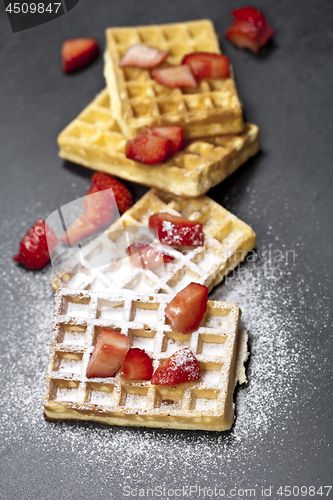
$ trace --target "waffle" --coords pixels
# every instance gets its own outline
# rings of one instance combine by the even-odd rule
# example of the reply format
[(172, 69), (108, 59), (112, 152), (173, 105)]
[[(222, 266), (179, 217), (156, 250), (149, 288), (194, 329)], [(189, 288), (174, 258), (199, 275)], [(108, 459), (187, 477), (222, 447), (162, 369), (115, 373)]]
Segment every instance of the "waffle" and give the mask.
[[(210, 290), (244, 259), (248, 251), (255, 247), (256, 235), (250, 227), (218, 204), (206, 196), (189, 200), (159, 191), (150, 190), (101, 236), (95, 239), (82, 249), (79, 256), (75, 257), (66, 269), (53, 277), (52, 286), (54, 290), (64, 286), (68, 288), (98, 291), (109, 289), (127, 289), (140, 293), (164, 293), (173, 295), (193, 281), (206, 285)], [(174, 260), (164, 265), (163, 273), (154, 272), (154, 270), (136, 268), (131, 263), (129, 258), (124, 258), (124, 250), (128, 245), (127, 232), (131, 231), (131, 242), (136, 228), (148, 226), (149, 216), (158, 212), (166, 212), (195, 220), (203, 224), (204, 246), (184, 250), (160, 244), (157, 248), (174, 257)], [(140, 230), (137, 239), (140, 239)]]
[(183, 129), (184, 137), (188, 139), (209, 136), (238, 133), (242, 131), (244, 126), (242, 114), (242, 107), (238, 97), (233, 78), (221, 79), (201, 79), (196, 89), (180, 88), (172, 89), (158, 84), (150, 75), (150, 71), (140, 68), (118, 68), (119, 60), (133, 44), (142, 44), (171, 52), (165, 64), (179, 65), (186, 54), (200, 51), (220, 53), (218, 39), (210, 20), (170, 24), (106, 29), (107, 48), (105, 54), (105, 65), (104, 72), (109, 92), (112, 97), (112, 110), (120, 125), (125, 137), (135, 137), (137, 130), (144, 126), (180, 125)]
[[(49, 367), (46, 378), (46, 392), (44, 402), (45, 418), (50, 419), (91, 420), (108, 424), (182, 429), (225, 430), (232, 426), (234, 415), (233, 393), (236, 383), (245, 381), (244, 361), (247, 357), (247, 336), (245, 332), (239, 335), (240, 308), (235, 304), (209, 301), (206, 313), (199, 328), (192, 334), (184, 335), (172, 330), (164, 313), (165, 306), (171, 300), (169, 295), (140, 295), (129, 292), (111, 292), (71, 291), (62, 288), (56, 295)], [(155, 369), (176, 351), (186, 347), (190, 348), (197, 358), (201, 368), (201, 376), (198, 381), (183, 383), (173, 386), (154, 386), (149, 381), (120, 379), (119, 373), (110, 378), (87, 378), (85, 374), (90, 355), (102, 328), (107, 328), (128, 335), (131, 347), (144, 348), (151, 358)]]
[(169, 191), (175, 194), (187, 197), (194, 197), (206, 193), (209, 189), (222, 181), (259, 151), (259, 131), (257, 126), (247, 123), (244, 130), (239, 136), (226, 135), (185, 142), (182, 150), (175, 154), (167, 161), (150, 166), (126, 158), (125, 153), (126, 140), (122, 134), (119, 126), (111, 113), (109, 95), (105, 88), (59, 136), (60, 157), (96, 170), (100, 170), (116, 176), (152, 187)]

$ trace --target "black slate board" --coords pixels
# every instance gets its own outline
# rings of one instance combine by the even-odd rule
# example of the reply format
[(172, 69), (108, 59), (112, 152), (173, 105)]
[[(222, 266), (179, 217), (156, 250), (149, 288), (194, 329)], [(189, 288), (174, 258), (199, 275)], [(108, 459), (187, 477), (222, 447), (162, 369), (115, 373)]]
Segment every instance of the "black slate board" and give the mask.
[[(231, 21), (230, 11), (241, 3), (197, 0), (107, 1), (82, 1), (68, 13), (47, 24), (13, 34), (2, 4), (0, 8), (1, 129), (1, 240), (0, 245), (1, 281), (1, 346), (0, 483), (2, 499), (91, 499), (136, 497), (165, 498), (241, 498), (247, 496), (282, 498), (291, 490), (291, 498), (333, 497), (328, 487), (332, 478), (332, 390), (331, 279), (333, 155), (333, 67), (333, 3), (325, 1), (258, 1), (255, 5), (263, 10), (276, 32), (273, 41), (257, 56), (229, 45), (222, 36)], [(260, 126), (262, 151), (222, 184), (211, 190), (209, 195), (252, 226), (258, 234), (257, 250), (237, 271), (211, 293), (214, 299), (238, 301), (243, 309), (243, 326), (249, 329), (251, 351), (247, 386), (236, 390), (237, 419), (231, 432), (217, 433), (120, 428), (88, 423), (45, 423), (42, 408), (44, 375), (47, 368), (53, 301), (50, 285), (51, 266), (40, 272), (28, 272), (11, 261), (21, 238), (38, 217), (45, 217), (60, 206), (84, 195), (92, 171), (58, 159), (56, 136), (104, 86), (102, 56), (89, 67), (70, 76), (62, 74), (59, 53), (64, 38), (95, 35), (103, 49), (105, 27), (185, 21), (210, 17), (221, 36), (221, 49), (231, 58), (247, 120)], [(137, 199), (147, 190), (139, 185), (129, 184)]]

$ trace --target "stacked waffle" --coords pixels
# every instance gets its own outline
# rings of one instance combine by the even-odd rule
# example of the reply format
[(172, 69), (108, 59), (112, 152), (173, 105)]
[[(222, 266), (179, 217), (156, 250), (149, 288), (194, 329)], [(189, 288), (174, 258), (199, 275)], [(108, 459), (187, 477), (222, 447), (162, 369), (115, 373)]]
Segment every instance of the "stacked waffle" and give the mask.
[[(233, 78), (215, 79), (201, 79), (196, 88), (168, 88), (156, 82), (148, 70), (136, 67), (119, 67), (119, 61), (133, 44), (143, 44), (169, 53), (168, 64), (179, 65), (186, 54), (198, 51), (220, 53), (216, 34), (210, 20), (165, 25), (107, 29), (105, 68), (107, 86), (59, 136), (60, 156), (71, 161), (155, 188), (148, 192), (101, 236), (90, 242), (70, 264), (53, 278), (52, 286), (56, 292), (56, 305), (44, 404), (45, 414), (48, 419), (78, 419), (93, 420), (111, 424), (193, 429), (220, 430), (229, 429), (233, 421), (233, 391), (236, 383), (245, 381), (244, 363), (247, 357), (247, 334), (239, 329), (241, 312), (238, 305), (208, 301), (207, 311), (197, 330), (187, 335), (177, 332), (169, 323), (164, 312), (165, 306), (176, 293), (192, 282), (206, 285), (210, 290), (244, 259), (248, 251), (255, 246), (255, 234), (251, 228), (203, 194), (219, 183), (259, 150), (258, 127), (243, 122), (242, 111)], [(103, 327), (127, 335), (131, 347), (143, 346), (151, 357), (155, 370), (177, 349), (190, 348), (197, 358), (201, 369), (201, 379), (172, 386), (153, 385), (148, 381), (130, 381), (116, 376), (105, 378), (86, 378), (87, 363)], [(204, 245), (194, 248), (165, 247), (158, 240), (152, 243), (156, 250), (168, 254), (171, 260), (160, 268), (138, 269), (124, 253), (127, 242), (139, 241), (151, 215), (160, 212), (180, 216), (203, 224)], [(145, 126), (154, 127), (175, 125), (182, 126), (185, 141), (182, 148), (164, 162), (148, 165), (127, 158), (125, 152), (126, 142)]]

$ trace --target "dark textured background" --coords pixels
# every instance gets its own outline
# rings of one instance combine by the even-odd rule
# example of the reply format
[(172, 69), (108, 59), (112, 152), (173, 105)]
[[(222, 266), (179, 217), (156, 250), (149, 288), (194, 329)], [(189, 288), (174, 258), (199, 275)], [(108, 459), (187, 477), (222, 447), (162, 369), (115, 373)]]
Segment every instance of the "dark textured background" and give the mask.
[[(0, 122), (1, 214), (1, 359), (0, 496), (4, 499), (120, 498), (125, 477), (140, 478), (141, 484), (184, 484), (185, 480), (213, 486), (218, 482), (229, 488), (240, 487), (328, 484), (332, 477), (332, 349), (330, 320), (332, 232), (333, 144), (333, 3), (326, 0), (307, 1), (295, 0), (259, 0), (254, 4), (263, 10), (276, 32), (273, 42), (256, 56), (237, 49), (225, 41), (222, 35), (231, 21), (229, 12), (242, 2), (218, 0), (81, 1), (76, 8), (64, 16), (42, 26), (13, 34), (1, 3), (0, 18), (1, 118)], [(19, 240), (38, 217), (45, 217), (59, 206), (82, 196), (88, 187), (91, 171), (62, 161), (57, 156), (56, 136), (92, 99), (104, 87), (102, 56), (88, 68), (69, 76), (62, 74), (59, 55), (62, 42), (68, 37), (95, 36), (103, 49), (105, 27), (185, 21), (210, 17), (221, 36), (222, 50), (232, 59), (240, 95), (244, 104), (246, 119), (260, 126), (262, 152), (208, 194), (255, 228), (258, 238), (258, 249), (271, 247), (272, 233), (286, 249), (297, 248), (297, 266), (290, 271), (289, 282), (292, 292), (289, 312), (297, 311), (299, 294), (306, 298), (301, 318), (291, 336), (306, 338), (306, 350), (297, 361), (307, 367), (300, 377), (289, 415), (279, 415), (269, 432), (241, 444), (228, 438), (228, 461), (221, 454), (206, 463), (201, 454), (201, 442), (215, 453), (214, 435), (169, 431), (150, 431), (109, 429), (110, 435), (117, 437), (127, 431), (130, 450), (116, 446), (104, 456), (99, 434), (92, 440), (95, 430), (103, 427), (90, 424), (51, 424), (43, 421), (42, 402), (32, 396), (44, 392), (34, 374), (46, 371), (52, 309), (52, 293), (48, 285), (53, 270), (48, 268), (40, 273), (27, 272), (10, 259), (18, 249)], [(22, 406), (22, 397), (16, 399), (15, 390), (26, 383), (33, 393)], [(32, 432), (26, 415), (31, 404), (37, 408)], [(189, 462), (185, 450), (193, 445), (198, 455)], [(131, 184), (137, 200), (147, 189)], [(147, 447), (143, 455), (136, 449), (136, 441)], [(71, 432), (72, 446), (61, 437)], [(47, 324), (47, 331), (35, 336), (36, 330)], [(147, 478), (140, 477), (140, 467)], [(173, 453), (173, 438), (177, 444)]]

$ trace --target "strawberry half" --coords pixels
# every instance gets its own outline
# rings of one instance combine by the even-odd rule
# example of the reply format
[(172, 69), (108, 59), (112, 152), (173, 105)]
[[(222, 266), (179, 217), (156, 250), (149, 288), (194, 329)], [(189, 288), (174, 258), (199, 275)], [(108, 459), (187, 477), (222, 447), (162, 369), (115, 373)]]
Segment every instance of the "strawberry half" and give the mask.
[(254, 7), (248, 6), (250, 7), (242, 7), (232, 11), (232, 15), (236, 21), (228, 28), (225, 34), (225, 38), (240, 48), (249, 48), (253, 53), (258, 53), (260, 48), (266, 45), (273, 35), (274, 31), (268, 23), (263, 13)]
[(98, 227), (93, 224), (83, 213), (82, 215), (76, 218), (66, 231), (61, 238), (61, 241), (65, 244), (69, 245), (73, 245), (82, 240), (88, 236), (94, 233), (98, 230)]
[(174, 257), (171, 256), (157, 250), (153, 246), (146, 243), (137, 242), (130, 245), (126, 250), (127, 254), (131, 257), (131, 261), (134, 266), (140, 268), (147, 269), (151, 269), (153, 268), (174, 260)]
[(208, 288), (204, 285), (192, 282), (186, 287), (175, 295), (175, 296), (167, 305), (165, 309), (165, 313), (168, 318), (172, 328), (181, 333), (186, 334), (191, 333), (197, 329), (206, 311), (208, 296)]
[(163, 161), (169, 153), (171, 147), (171, 141), (161, 137), (153, 135), (143, 134), (131, 140), (127, 140), (125, 153), (127, 158), (131, 159), (147, 164), (154, 164)]
[(164, 86), (172, 88), (185, 87), (196, 88), (197, 84), (190, 67), (187, 65), (181, 65), (165, 68), (152, 70), (151, 75), (158, 83)]
[(93, 224), (98, 228), (104, 227), (108, 227), (112, 222), (114, 218), (114, 212), (113, 207), (112, 200), (107, 194), (100, 191), (98, 187), (93, 184), (89, 190), (84, 198), (83, 202), (83, 206), (84, 214), (92, 224)]
[(121, 365), (129, 349), (129, 339), (126, 335), (103, 328), (98, 338), (88, 364), (86, 374), (87, 377), (95, 377), (104, 378), (113, 376)]
[(105, 173), (101, 172), (97, 172), (92, 175), (91, 180), (92, 184), (96, 186), (100, 190), (112, 189), (115, 200), (120, 211), (124, 212), (130, 208), (133, 204), (134, 199), (132, 194), (128, 188), (121, 182), (117, 179)]
[(230, 78), (230, 61), (228, 57), (223, 55), (219, 54), (200, 52), (196, 52), (194, 53), (188, 54), (183, 58), (182, 63), (187, 65), (191, 67), (192, 72), (196, 78), (209, 78), (213, 79), (222, 78)]
[(124, 55), (119, 62), (119, 67), (139, 67), (147, 69), (154, 67), (161, 63), (171, 54), (167, 51), (161, 51), (157, 49), (143, 45), (137, 44), (133, 44), (127, 51)]
[(179, 126), (167, 126), (165, 127), (157, 127), (153, 128), (145, 127), (143, 129), (145, 134), (157, 136), (171, 141), (169, 154), (173, 154), (180, 149), (183, 139), (183, 129)]
[(43, 219), (38, 219), (23, 238), (20, 243), (20, 247), (19, 254), (13, 256), (13, 260), (22, 264), (28, 269), (39, 270), (46, 266), (50, 259), (50, 255), (58, 244), (58, 240), (54, 233), (47, 225)]
[(160, 243), (173, 246), (203, 246), (204, 237), (202, 229), (202, 224), (188, 219), (184, 217), (174, 215), (167, 213), (162, 212), (153, 214), (149, 218), (149, 227), (153, 228), (157, 233)]
[(121, 370), (120, 377), (132, 380), (150, 380), (152, 376), (153, 372), (153, 368), (152, 361), (148, 354), (144, 350), (137, 348), (130, 348), (127, 353), (121, 365)]
[(199, 380), (201, 374), (199, 362), (190, 349), (186, 348), (176, 352), (156, 369), (151, 380), (151, 384), (156, 385), (167, 385), (172, 386), (181, 383)]
[(64, 42), (62, 46), (61, 53), (62, 65), (64, 73), (70, 73), (82, 68), (90, 64), (99, 54), (99, 46), (97, 41), (93, 38), (78, 38), (74, 39), (69, 39)]

